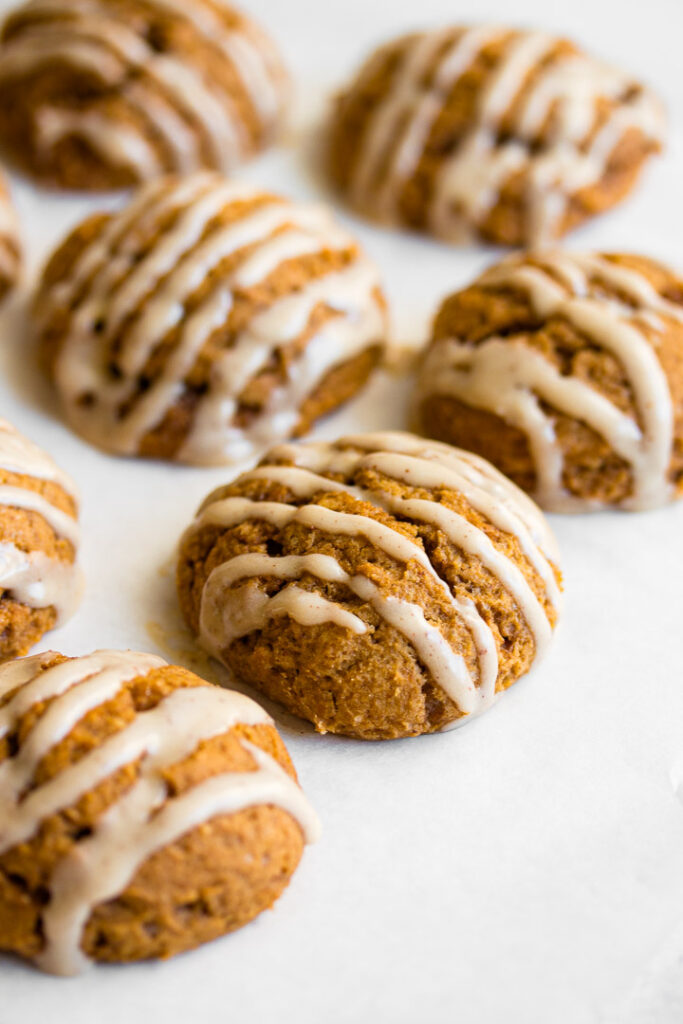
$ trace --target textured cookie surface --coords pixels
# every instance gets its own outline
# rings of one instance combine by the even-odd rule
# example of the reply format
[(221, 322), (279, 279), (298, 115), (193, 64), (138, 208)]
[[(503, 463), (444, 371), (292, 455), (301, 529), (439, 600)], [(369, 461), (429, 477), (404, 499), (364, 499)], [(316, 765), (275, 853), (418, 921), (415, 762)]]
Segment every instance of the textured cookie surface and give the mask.
[(551, 251), (510, 257), (483, 274), (473, 285), (447, 299), (436, 317), (433, 340), (424, 357), (418, 388), (418, 412), (424, 433), (481, 453), (552, 511), (579, 511), (608, 506), (643, 509), (663, 504), (681, 493), (683, 477), (683, 282), (669, 269), (640, 256), (586, 254)]
[(23, 168), (47, 183), (68, 188), (101, 189), (125, 186), (167, 172), (186, 173), (204, 167), (228, 171), (270, 142), (281, 122), (288, 90), (287, 76), (272, 42), (251, 20), (218, 0), (29, 0), (7, 18), (0, 41), (0, 135), (6, 148)]
[(182, 178), (158, 179), (143, 188), (120, 214), (90, 218), (67, 239), (48, 265), (36, 300), (36, 313), (46, 361), (72, 427), (94, 444), (113, 452), (208, 464), (247, 458), (273, 442), (306, 431), (312, 422), (356, 393), (380, 358), (385, 335), (385, 305), (375, 268), (324, 208), (299, 206), (249, 186), (234, 184), (209, 171)]
[(21, 262), (21, 249), (17, 216), (13, 207), (7, 185), (4, 179), (0, 174), (0, 300), (16, 284), (20, 276)]
[(79, 542), (78, 505), (75, 486), (68, 476), (59, 470), (50, 457), (21, 435), (6, 421), (0, 419), (0, 661), (24, 654), (50, 629), (69, 618), (79, 604), (82, 591), (82, 576), (75, 562)]
[(553, 540), (541, 513), (531, 501), (487, 463), (472, 455), (404, 433), (352, 435), (335, 443), (288, 444), (273, 449), (258, 467), (210, 495), (181, 543), (177, 584), (183, 613), (204, 646), (250, 684), (323, 730), (377, 740), (441, 730), (488, 707), (499, 693), (527, 671), (549, 642), (559, 606), (559, 577)]
[(427, 231), (449, 241), (462, 242), (480, 238), (513, 246), (552, 240), (587, 218), (614, 205), (630, 191), (647, 156), (661, 147), (665, 121), (659, 101), (636, 80), (580, 52), (572, 43), (542, 33), (478, 26), (448, 28), (402, 37), (385, 45), (371, 56), (347, 91), (338, 100), (332, 117), (328, 150), (329, 171), (338, 188), (369, 218)]
[(100, 651), (86, 657), (67, 659), (51, 651), (0, 667), (0, 948), (30, 958), (51, 973), (75, 974), (93, 960), (126, 962), (153, 957), (168, 957), (244, 925), (278, 898), (298, 864), (305, 839), (314, 839), (318, 822), (299, 788), (286, 750), (269, 717), (252, 700), (212, 685), (154, 656), (130, 652)]

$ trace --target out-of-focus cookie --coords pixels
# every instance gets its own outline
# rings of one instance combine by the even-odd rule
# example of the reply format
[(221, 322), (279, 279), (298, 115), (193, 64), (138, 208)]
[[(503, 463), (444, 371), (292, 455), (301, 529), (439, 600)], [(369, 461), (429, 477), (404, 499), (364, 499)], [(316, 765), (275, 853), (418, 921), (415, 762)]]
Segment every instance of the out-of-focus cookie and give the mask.
[(486, 272), (470, 286), (445, 300), (435, 320), (432, 340), (419, 370), (417, 416), (423, 433), (480, 453), (525, 489), (543, 506), (554, 511), (580, 511), (613, 506), (636, 510), (651, 508), (668, 502), (683, 492), (683, 280), (666, 267), (639, 255), (538, 251), (509, 257)]
[(83, 587), (82, 575), (76, 561), (79, 539), (77, 491), (73, 481), (57, 467), (50, 457), (18, 432), (6, 421), (0, 419), (0, 661), (25, 654), (46, 632), (70, 617), (79, 604)]
[(22, 257), (18, 219), (14, 209), (8, 187), (4, 178), (0, 173), (0, 300), (16, 285), (20, 277)]
[(318, 729), (368, 739), (390, 739), (447, 729), (481, 712), (537, 662), (549, 644), (558, 615), (560, 588), (555, 543), (540, 510), (506, 478), (477, 456), (404, 433), (381, 433), (349, 436), (335, 443), (287, 444), (273, 449), (259, 466), (209, 496), (181, 542), (177, 580), (182, 612), (205, 648), (247, 682), (294, 713), (312, 721)]
[(631, 190), (647, 157), (661, 148), (665, 121), (659, 101), (635, 78), (582, 53), (572, 42), (542, 33), (487, 26), (445, 28), (409, 35), (387, 43), (370, 57), (348, 89), (337, 100), (330, 129), (327, 161), (331, 178), (354, 206), (369, 218), (425, 231), (449, 241), (462, 242), (480, 239), (511, 245), (537, 244), (555, 238), (623, 199)]
[(86, 657), (66, 658), (51, 651), (0, 667), (0, 949), (31, 958), (47, 972), (77, 974), (92, 961), (123, 962), (173, 955), (237, 929), (273, 904), (287, 885), (301, 858), (304, 842), (317, 836), (317, 819), (298, 786), (290, 758), (269, 716), (249, 698), (211, 685), (196, 676), (157, 657), (133, 652), (99, 651)]
[(187, 173), (203, 167), (229, 171), (271, 142), (282, 121), (288, 93), (288, 79), (277, 50), (263, 31), (249, 18), (219, 0), (28, 0), (6, 18), (0, 42), (0, 140), (16, 162), (36, 178), (52, 186), (94, 190), (122, 187), (168, 172)]
[(235, 184), (210, 171), (182, 178), (158, 179), (144, 187), (121, 213), (91, 217), (73, 232), (50, 260), (37, 294), (36, 314), (44, 356), (70, 424), (89, 441), (108, 451), (204, 464), (231, 462), (257, 454), (272, 442), (305, 432), (316, 419), (340, 405), (359, 390), (381, 358), (387, 328), (384, 299), (375, 267), (325, 208), (298, 205), (248, 185)]

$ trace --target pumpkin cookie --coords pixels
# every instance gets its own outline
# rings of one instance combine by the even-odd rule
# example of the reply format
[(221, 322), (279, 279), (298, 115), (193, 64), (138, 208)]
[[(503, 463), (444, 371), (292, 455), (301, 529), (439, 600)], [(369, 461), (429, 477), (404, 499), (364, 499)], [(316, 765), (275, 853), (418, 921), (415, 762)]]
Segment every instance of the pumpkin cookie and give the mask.
[(50, 457), (21, 435), (6, 421), (0, 419), (0, 661), (24, 654), (48, 631), (71, 616), (80, 602), (82, 591), (82, 575), (75, 562), (79, 542), (78, 505), (75, 486), (68, 476), (59, 470)]
[(40, 181), (57, 187), (96, 190), (122, 187), (168, 172), (186, 173), (206, 167), (228, 172), (270, 143), (281, 124), (288, 93), (288, 79), (276, 48), (260, 28), (238, 11), (215, 0), (29, 0), (7, 17), (0, 40), (0, 138), (17, 163)]
[(142, 188), (127, 208), (116, 214), (91, 217), (71, 234), (49, 262), (37, 295), (36, 312), (44, 357), (71, 426), (93, 444), (117, 454), (148, 456), (200, 464), (225, 463), (251, 457), (272, 442), (306, 432), (314, 420), (345, 402), (362, 386), (381, 357), (386, 331), (385, 303), (374, 266), (324, 208), (297, 205), (251, 186), (236, 184), (208, 171), (187, 177), (158, 179)]
[(364, 64), (353, 83), (336, 103), (330, 130), (328, 165), (332, 180), (358, 210), (369, 218), (425, 231), (453, 243), (481, 239), (509, 245), (537, 244), (557, 237), (622, 200), (630, 192), (647, 158), (661, 148), (665, 121), (660, 103), (639, 81), (581, 52), (572, 42), (541, 33), (486, 26), (448, 28), (404, 36), (383, 46)]
[(182, 611), (203, 646), (249, 684), (325, 731), (368, 739), (387, 739), (443, 730), (487, 709), (499, 694), (529, 670), (548, 646), (557, 618), (561, 590), (554, 541), (539, 509), (508, 480), (477, 456), (407, 434), (383, 433), (346, 437), (335, 443), (288, 444), (273, 449), (258, 467), (210, 495), (181, 543), (177, 580)]
[(18, 222), (6, 182), (0, 174), (0, 300), (16, 285), (20, 276), (21, 266), (21, 251)]
[(555, 511), (580, 511), (614, 506), (637, 510), (655, 507), (675, 498), (683, 489), (683, 281), (670, 270), (645, 257), (620, 254), (605, 255), (547, 251), (512, 256), (485, 272), (474, 284), (445, 300), (436, 318), (431, 344), (424, 355), (418, 383), (418, 415), (423, 433), (468, 448), (491, 460), (546, 508)]
[(287, 885), (300, 860), (305, 840), (316, 838), (317, 821), (298, 785), (289, 756), (269, 717), (250, 699), (207, 683), (191, 673), (149, 654), (101, 650), (87, 657), (67, 658), (50, 651), (0, 667), (0, 949), (33, 959), (41, 968), (56, 974), (77, 974), (91, 961), (124, 962), (175, 955), (240, 927), (275, 902)]

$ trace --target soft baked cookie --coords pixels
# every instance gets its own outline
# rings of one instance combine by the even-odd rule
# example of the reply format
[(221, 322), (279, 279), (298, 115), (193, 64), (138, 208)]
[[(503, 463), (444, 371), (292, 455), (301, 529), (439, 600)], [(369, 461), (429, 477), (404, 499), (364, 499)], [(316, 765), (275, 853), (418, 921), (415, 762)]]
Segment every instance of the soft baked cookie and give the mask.
[(75, 485), (42, 450), (21, 435), (6, 421), (0, 419), (0, 661), (24, 654), (49, 630), (69, 618), (79, 604), (82, 592), (82, 575), (75, 561), (79, 543), (78, 502)]
[(0, 949), (29, 957), (48, 972), (75, 975), (92, 961), (125, 962), (173, 955), (220, 936), (247, 923), (279, 897), (299, 863), (305, 840), (315, 839), (318, 823), (299, 787), (288, 753), (268, 715), (248, 697), (210, 685), (191, 673), (152, 655), (102, 650), (91, 655), (68, 659), (51, 651), (0, 667)]
[(177, 578), (181, 609), (203, 646), (249, 684), (316, 725), (316, 729), (369, 739), (387, 739), (443, 730), (483, 711), (538, 660), (549, 642), (557, 619), (560, 591), (555, 545), (541, 511), (507, 479), (474, 455), (403, 433), (372, 433), (343, 438), (336, 443), (287, 444), (273, 449), (258, 467), (210, 495), (181, 542)]
[(386, 329), (385, 303), (374, 266), (324, 208), (297, 205), (248, 185), (234, 184), (209, 171), (187, 177), (158, 179), (142, 188), (127, 208), (116, 214), (91, 217), (71, 234), (49, 262), (37, 295), (36, 313), (44, 356), (71, 426), (88, 440), (108, 451), (205, 464), (229, 462), (249, 457), (274, 441), (305, 432), (315, 420), (353, 396), (381, 358)]
[(262, 30), (243, 14), (217, 0), (29, 0), (7, 17), (0, 40), (0, 140), (19, 165), (42, 182), (60, 187), (97, 190), (121, 187), (167, 172), (187, 173), (202, 167), (228, 171), (271, 142), (282, 121), (288, 93), (288, 79), (277, 50)]
[(337, 100), (331, 123), (327, 162), (333, 181), (359, 211), (370, 218), (426, 231), (448, 241), (465, 242), (478, 238), (516, 246), (553, 239), (623, 199), (632, 188), (647, 157), (660, 149), (664, 133), (664, 116), (659, 102), (639, 81), (581, 52), (572, 42), (541, 33), (486, 26), (445, 28), (404, 36), (381, 47), (367, 60), (346, 92)]
[(4, 297), (7, 293), (19, 280), (21, 268), (21, 250), (18, 221), (4, 177), (0, 173), (0, 300)]
[(659, 506), (683, 491), (683, 281), (668, 269), (642, 256), (547, 251), (512, 256), (482, 274), (471, 286), (445, 300), (436, 318), (431, 342), (423, 359), (418, 386), (418, 417), (423, 433), (473, 450), (492, 461), (544, 506), (552, 511), (580, 511), (609, 506), (638, 510)]

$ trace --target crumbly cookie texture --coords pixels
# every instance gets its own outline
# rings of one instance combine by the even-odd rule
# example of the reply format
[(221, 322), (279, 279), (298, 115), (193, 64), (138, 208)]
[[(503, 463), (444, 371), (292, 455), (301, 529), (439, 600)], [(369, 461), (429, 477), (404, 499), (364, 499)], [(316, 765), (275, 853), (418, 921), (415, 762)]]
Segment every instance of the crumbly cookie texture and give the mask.
[(0, 173), (0, 300), (18, 283), (21, 273), (22, 255), (18, 219), (12, 203), (8, 187), (4, 178)]
[(573, 43), (541, 33), (486, 26), (444, 28), (402, 37), (383, 46), (368, 59), (348, 89), (338, 98), (332, 116), (327, 151), (329, 172), (338, 189), (368, 218), (425, 231), (450, 242), (463, 243), (479, 239), (516, 246), (545, 244), (623, 199), (630, 192), (648, 156), (660, 150), (666, 127), (662, 107), (648, 89), (632, 77), (580, 52)]
[(7, 17), (0, 38), (0, 140), (17, 163), (40, 181), (58, 187), (95, 190), (123, 187), (167, 172), (188, 173), (201, 167), (228, 172), (271, 142), (282, 124), (290, 86), (278, 51), (263, 31), (249, 18), (218, 0), (28, 0)]
[(447, 729), (484, 710), (541, 657), (551, 638), (560, 603), (560, 580), (554, 541), (540, 510), (506, 478), (478, 456), (408, 434), (391, 432), (350, 436), (333, 443), (284, 444), (272, 450), (258, 467), (210, 495), (181, 542), (177, 578), (180, 603), (186, 619), (206, 649), (252, 686), (313, 723), (317, 729), (367, 739), (390, 739)]
[(127, 208), (117, 214), (92, 217), (74, 231), (46, 267), (34, 307), (44, 358), (72, 428), (106, 451), (203, 464), (229, 463), (261, 453), (270, 443), (306, 432), (314, 420), (340, 405), (361, 388), (381, 358), (386, 334), (386, 306), (375, 267), (325, 208), (298, 205), (248, 185), (233, 183), (210, 171), (189, 176), (158, 179), (141, 189)]
[(474, 450), (494, 463), (550, 511), (569, 512), (614, 507), (638, 510), (656, 507), (678, 497), (683, 489), (683, 281), (668, 269), (642, 256), (541, 251), (512, 256), (485, 272), (473, 285), (445, 300), (435, 320), (433, 338), (419, 370), (417, 412), (423, 433)]
[(6, 421), (0, 419), (0, 661), (24, 654), (49, 630), (68, 619), (80, 603), (83, 586), (82, 576), (76, 561), (79, 539), (77, 490), (72, 480), (58, 468), (49, 456), (20, 434)]
[(287, 750), (267, 714), (249, 698), (217, 687), (154, 656), (132, 652), (100, 651), (86, 657), (66, 658), (51, 651), (0, 667), (0, 949), (27, 957), (49, 973), (77, 974), (92, 961), (122, 962), (172, 956), (238, 928), (272, 905), (287, 885), (300, 860), (304, 842), (316, 838), (318, 823), (298, 784)]

